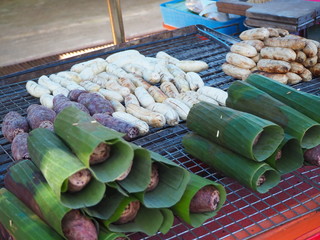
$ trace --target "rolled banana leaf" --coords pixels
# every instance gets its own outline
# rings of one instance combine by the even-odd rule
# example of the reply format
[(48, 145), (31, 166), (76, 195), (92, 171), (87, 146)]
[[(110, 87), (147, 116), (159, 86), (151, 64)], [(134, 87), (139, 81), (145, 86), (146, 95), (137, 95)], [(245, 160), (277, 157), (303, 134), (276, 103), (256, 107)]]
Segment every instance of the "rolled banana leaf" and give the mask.
[(320, 97), (301, 91), (287, 85), (278, 82), (274, 80), (261, 75), (255, 74), (251, 74), (246, 80), (246, 82), (267, 93), (273, 97), (302, 113), (319, 123), (320, 121)]
[[(108, 189), (107, 194), (101, 202), (95, 206), (85, 209), (85, 212), (90, 216), (100, 219), (105, 227), (109, 230), (113, 232), (142, 232), (146, 234), (151, 235), (155, 234), (161, 227), (164, 220), (164, 217), (159, 209), (148, 209), (140, 204), (134, 209), (138, 210), (134, 215), (129, 216), (131, 220), (128, 222), (124, 222), (122, 214), (130, 204), (138, 202), (138, 200), (131, 196), (128, 197), (121, 194), (115, 189)], [(129, 211), (133, 212), (133, 208)]]
[(237, 181), (248, 188), (249, 188), (260, 193), (266, 193), (280, 182), (280, 173), (264, 162), (258, 162), (248, 159), (204, 138), (193, 133), (188, 133), (183, 138), (182, 143), (187, 153), (188, 153), (212, 167), (216, 170), (224, 174), (224, 175)]
[(226, 103), (227, 107), (250, 113), (278, 124), (284, 129), (285, 133), (295, 137), (299, 142), (302, 148), (306, 148), (308, 149), (320, 144), (320, 124), (298, 111), (292, 108), (255, 87), (243, 81), (234, 81), (228, 89), (228, 97)]
[(281, 174), (283, 174), (291, 172), (299, 168), (303, 165), (303, 152), (299, 143), (297, 139), (293, 138), (292, 136), (286, 135), (283, 141), (278, 148), (265, 162), (275, 169)]
[(45, 223), (33, 212), (20, 201), (15, 195), (4, 188), (0, 188), (0, 223), (13, 238), (17, 240), (37, 240), (41, 239), (52, 240), (57, 240), (64, 238), (61, 236)]
[(280, 126), (274, 123), (256, 116), (249, 113), (238, 111), (227, 107), (223, 107), (205, 102), (194, 104), (190, 111), (187, 118), (187, 127), (199, 135), (207, 139), (225, 147), (246, 157), (260, 162), (266, 159), (272, 155), (281, 143), (284, 137), (284, 131)]
[[(202, 225), (206, 220), (215, 216), (222, 207), (225, 202), (226, 198), (226, 191), (222, 185), (208, 179), (199, 176), (195, 174), (191, 173), (191, 177), (184, 194), (180, 201), (171, 208), (174, 214), (187, 223), (194, 227), (198, 227)], [(195, 212), (191, 208), (191, 202), (193, 198), (194, 198), (198, 191), (207, 186), (213, 186), (219, 193), (219, 200), (216, 206), (215, 210), (211, 211), (201, 212)], [(208, 202), (208, 199), (202, 195), (202, 202), (204, 203)]]
[(164, 219), (162, 224), (159, 230), (160, 232), (164, 234), (168, 233), (172, 226), (173, 226), (174, 220), (174, 215), (172, 211), (172, 210), (165, 208), (161, 209), (160, 210), (162, 214)]
[(189, 172), (185, 169), (181, 167), (157, 153), (149, 151), (151, 155), (152, 163), (157, 166), (158, 170), (159, 181), (157, 185), (153, 190), (140, 192), (134, 194), (141, 202), (145, 207), (150, 208), (168, 208), (172, 206), (178, 202), (181, 198), (185, 190), (190, 178)]
[(64, 206), (71, 208), (81, 208), (94, 205), (101, 201), (104, 196), (106, 185), (93, 177), (91, 179), (83, 189), (77, 192), (68, 191), (69, 187), (68, 184), (69, 178), (79, 171), (87, 169), (85, 166), (53, 132), (47, 129), (39, 128), (34, 130), (29, 134), (28, 141), (28, 149), (31, 159), (40, 170), (56, 196)]
[(151, 171), (151, 160), (150, 153), (145, 149), (132, 144), (131, 146), (133, 147), (134, 151), (134, 155), (132, 167), (127, 177), (122, 180), (117, 182), (121, 187), (129, 193), (134, 193), (143, 191), (147, 188), (150, 181)]
[(56, 118), (54, 124), (54, 129), (57, 135), (64, 140), (74, 153), (83, 163), (88, 168), (90, 168), (97, 179), (105, 183), (115, 181), (124, 174), (131, 166), (133, 158), (133, 150), (128, 143), (122, 139), (123, 134), (103, 126), (88, 114), (74, 107), (68, 107), (59, 113)]
[(118, 233), (112, 232), (106, 229), (102, 229), (100, 228), (98, 239), (99, 240), (131, 240), (126, 235), (122, 233)]

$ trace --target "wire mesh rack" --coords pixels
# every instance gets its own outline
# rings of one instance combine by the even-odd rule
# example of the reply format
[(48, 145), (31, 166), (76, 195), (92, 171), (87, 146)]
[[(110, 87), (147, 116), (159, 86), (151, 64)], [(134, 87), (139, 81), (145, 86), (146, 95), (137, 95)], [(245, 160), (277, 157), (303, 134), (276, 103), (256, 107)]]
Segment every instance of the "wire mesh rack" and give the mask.
[[(224, 176), (200, 161), (187, 154), (181, 144), (182, 137), (189, 131), (183, 122), (177, 126), (173, 127), (168, 126), (161, 129), (152, 129), (148, 135), (134, 140), (135, 144), (157, 152), (187, 169), (191, 172), (222, 184), (227, 192), (227, 200), (223, 207), (215, 217), (207, 221), (200, 227), (194, 228), (176, 218), (170, 231), (166, 235), (159, 233), (153, 236), (148, 236), (138, 233), (128, 233), (130, 239), (181, 239), (185, 240), (194, 239), (248, 239), (312, 212), (320, 209), (320, 168), (313, 166), (305, 166), (293, 172), (283, 175), (280, 183), (266, 194), (260, 194), (252, 191), (242, 186), (235, 181)], [(105, 57), (116, 51), (132, 48), (136, 49), (146, 56), (154, 56), (159, 51), (164, 51), (180, 59), (202, 60), (208, 63), (209, 69), (200, 74), (207, 85), (218, 87), (226, 90), (234, 79), (224, 74), (220, 68), (225, 59), (225, 55), (230, 50), (228, 46), (238, 40), (200, 26), (194, 27), (177, 32), (173, 31), (168, 35), (159, 35), (142, 43), (131, 45), (127, 44), (120, 49), (110, 50), (91, 54), (84, 57), (50, 63), (5, 77), (0, 78), (9, 84), (0, 85), (0, 110), (1, 122), (5, 114), (10, 111), (16, 111), (25, 116), (27, 107), (34, 103), (39, 103), (38, 99), (32, 97), (25, 91), (25, 80), (11, 83), (12, 79), (18, 79), (25, 76), (27, 80), (33, 79), (26, 76), (39, 77), (43, 74), (53, 73), (67, 69), (75, 63), (98, 57)], [(7, 169), (13, 162), (11, 155), (11, 144), (0, 134), (0, 187), (3, 187), (3, 179)], [(293, 87), (320, 96), (320, 81), (316, 79), (310, 82), (298, 84)]]

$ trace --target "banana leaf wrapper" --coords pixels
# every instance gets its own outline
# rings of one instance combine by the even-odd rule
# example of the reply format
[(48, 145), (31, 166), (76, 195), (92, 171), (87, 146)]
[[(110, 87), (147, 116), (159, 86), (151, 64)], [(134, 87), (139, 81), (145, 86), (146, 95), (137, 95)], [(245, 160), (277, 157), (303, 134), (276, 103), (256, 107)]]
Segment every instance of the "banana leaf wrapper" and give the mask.
[(62, 141), (62, 140), (51, 131), (43, 128), (34, 129), (29, 135), (28, 140), (28, 150), (32, 160), (42, 173), (44, 177), (56, 196), (64, 206), (76, 209), (94, 205), (101, 201), (104, 195), (106, 187), (105, 184), (92, 177), (91, 181), (79, 192), (68, 192), (68, 178), (75, 173), (86, 168), (86, 167), (71, 151)]
[(123, 195), (115, 189), (113, 191), (108, 189), (106, 196), (98, 205), (85, 209), (85, 211), (88, 215), (101, 220), (102, 223), (106, 228), (112, 232), (142, 232), (146, 234), (151, 235), (155, 234), (161, 227), (164, 221), (164, 217), (159, 209), (149, 209), (141, 205), (139, 210), (136, 216), (133, 221), (127, 223), (121, 224), (114, 223), (118, 220), (128, 204), (133, 201), (137, 201), (137, 199), (131, 196), (128, 197)]
[[(303, 163), (303, 152), (299, 143), (297, 139), (293, 138), (292, 136), (286, 135), (283, 141), (280, 145), (279, 147), (265, 162), (275, 169), (281, 174), (283, 174), (291, 172), (298, 169), (298, 168), (302, 167)], [(277, 156), (279, 151), (281, 151), (281, 156)]]
[(228, 97), (226, 103), (227, 107), (250, 113), (273, 122), (283, 127), (285, 133), (295, 137), (299, 142), (302, 148), (311, 148), (320, 144), (320, 124), (298, 111), (294, 109), (255, 87), (243, 81), (235, 81), (228, 89)]
[[(208, 179), (199, 176), (195, 174), (191, 173), (191, 176), (185, 192), (180, 201), (171, 208), (174, 214), (184, 221), (190, 225), (194, 227), (198, 227), (202, 225), (205, 221), (215, 216), (222, 207), (226, 200), (226, 191), (222, 185)], [(192, 199), (199, 190), (204, 187), (210, 185), (214, 186), (219, 192), (220, 196), (220, 200), (217, 207), (214, 211), (210, 212), (198, 213), (194, 213), (190, 212), (190, 204)]]
[[(248, 159), (204, 138), (193, 133), (188, 133), (183, 138), (182, 143), (187, 153), (202, 161), (212, 167), (216, 170), (224, 174), (224, 175), (237, 181), (248, 188), (249, 188), (260, 193), (266, 193), (280, 182), (280, 173), (264, 162), (256, 162), (250, 159)], [(261, 176), (265, 176), (265, 181), (262, 185), (257, 184)]]
[(320, 97), (296, 89), (287, 85), (278, 82), (272, 79), (259, 75), (255, 74), (251, 74), (245, 81), (259, 89), (267, 93), (280, 101), (302, 113), (307, 116), (319, 123), (320, 121)]
[(157, 165), (158, 169), (159, 177), (159, 182), (156, 188), (151, 191), (145, 191), (134, 194), (142, 203), (145, 207), (150, 208), (168, 208), (172, 206), (178, 202), (181, 198), (185, 190), (190, 178), (189, 172), (185, 169), (179, 166), (168, 159), (155, 152), (149, 151), (151, 155), (152, 162)]
[(150, 181), (151, 173), (151, 160), (150, 153), (145, 149), (132, 144), (131, 146), (132, 146), (134, 150), (134, 154), (132, 167), (127, 177), (121, 181), (117, 181), (118, 184), (128, 193), (135, 193), (144, 191), (147, 188)]
[(219, 106), (205, 102), (200, 102), (192, 107), (188, 115), (187, 122), (187, 127), (199, 135), (207, 139), (225, 147), (246, 157), (260, 162), (266, 159), (272, 155), (281, 143), (284, 137), (284, 131), (279, 125), (251, 114), (239, 111), (226, 107)]
[(56, 232), (44, 222), (33, 212), (18, 199), (15, 195), (3, 187), (0, 191), (0, 223), (12, 237), (17, 240), (23, 239), (26, 240), (37, 240), (41, 239), (52, 240), (59, 240), (64, 238)]
[[(122, 139), (123, 135), (109, 128), (103, 126), (88, 114), (74, 107), (68, 107), (59, 113), (56, 118), (54, 124), (54, 129), (57, 135), (62, 138), (74, 153), (83, 163), (86, 167), (91, 169), (96, 178), (100, 181), (105, 183), (114, 181), (129, 169), (133, 160), (133, 150), (128, 143)], [(100, 143), (107, 143), (111, 148), (110, 155), (107, 160), (101, 163), (93, 165), (90, 165), (90, 157), (93, 153)]]
[(99, 237), (98, 235), (98, 240), (130, 240), (129, 236), (128, 238), (124, 233), (118, 233), (112, 232), (106, 229), (101, 229), (100, 227)]

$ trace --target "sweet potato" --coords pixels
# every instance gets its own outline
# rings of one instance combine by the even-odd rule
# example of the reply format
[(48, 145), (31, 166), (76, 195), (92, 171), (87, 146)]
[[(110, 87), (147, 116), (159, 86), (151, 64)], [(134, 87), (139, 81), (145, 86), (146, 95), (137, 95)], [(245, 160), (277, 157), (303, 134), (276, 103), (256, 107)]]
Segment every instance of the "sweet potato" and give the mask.
[(220, 198), (219, 191), (213, 186), (211, 184), (200, 189), (195, 195), (192, 199), (190, 203), (190, 212), (193, 213), (201, 213), (214, 211), (217, 207), (220, 200)]
[(53, 109), (56, 113), (57, 114), (63, 110), (65, 108), (71, 106), (73, 106), (89, 114), (89, 112), (87, 108), (84, 105), (74, 101), (70, 101), (67, 97), (61, 94), (59, 94), (55, 96), (53, 100)]
[(286, 73), (286, 74), (288, 78), (288, 84), (296, 84), (302, 81), (302, 79), (298, 74), (291, 72), (290, 72)]
[(91, 172), (87, 169), (83, 169), (75, 173), (68, 178), (68, 191), (71, 192), (78, 192), (82, 190), (90, 181), (92, 177), (92, 176)]
[(257, 70), (259, 71), (254, 71), (253, 73), (262, 75), (272, 79), (281, 83), (286, 84), (288, 83), (288, 76), (285, 74), (269, 73), (262, 71)]
[(310, 68), (311, 73), (316, 77), (319, 77), (320, 75), (320, 63), (318, 63), (316, 64)]
[(300, 74), (300, 78), (301, 77), (303, 81), (311, 81), (312, 79), (312, 74), (310, 70), (306, 69), (304, 69), (304, 71)]
[(140, 202), (138, 201), (133, 201), (128, 204), (118, 220), (113, 223), (116, 224), (124, 224), (130, 222), (134, 220), (140, 208)]
[(320, 145), (319, 145), (315, 147), (307, 150), (304, 153), (304, 160), (309, 163), (313, 165), (320, 166)]
[(307, 58), (311, 58), (317, 56), (318, 49), (315, 43), (311, 41), (307, 40), (306, 42), (306, 46), (304, 47), (302, 51), (306, 54)]
[(30, 159), (29, 152), (28, 153), (27, 139), (29, 134), (24, 132), (23, 133), (19, 133), (13, 140), (11, 146), (11, 150), (13, 158), (17, 161), (19, 160), (26, 159)]
[(248, 44), (256, 49), (257, 53), (258, 51), (259, 53), (264, 46), (264, 42), (260, 40), (245, 40), (241, 42), (247, 44)]
[(301, 63), (305, 62), (307, 58), (305, 53), (302, 51), (296, 51), (296, 59), (295, 61), (299, 63)]
[(258, 54), (256, 48), (247, 43), (243, 42), (239, 42), (232, 45), (230, 49), (231, 52), (239, 54), (243, 56), (249, 57), (253, 57)]
[(68, 98), (72, 101), (77, 101), (79, 96), (83, 93), (87, 93), (89, 92), (85, 90), (75, 89), (73, 90), (71, 90), (68, 95)]
[(295, 74), (300, 74), (304, 71), (305, 67), (300, 63), (296, 62), (292, 62), (290, 63), (291, 67), (290, 72), (297, 73)]
[(98, 122), (106, 127), (110, 128), (122, 133), (125, 133), (124, 139), (129, 140), (131, 140), (139, 136), (139, 129), (135, 126), (129, 123), (119, 119), (113, 117), (105, 113), (96, 113), (98, 114), (94, 114), (92, 117), (98, 121)]
[(246, 30), (241, 33), (239, 37), (242, 40), (263, 40), (269, 37), (270, 34), (267, 28), (256, 28), (252, 29)]
[(10, 142), (12, 142), (16, 135), (20, 133), (27, 132), (29, 131), (29, 125), (27, 119), (19, 114), (18, 112), (14, 111), (9, 111), (11, 112), (7, 113), (3, 119), (2, 126), (2, 133), (5, 138)]
[(71, 211), (67, 213), (64, 217), (62, 221), (62, 229), (65, 237), (69, 240), (97, 240), (98, 238), (98, 233), (94, 223), (93, 223), (91, 219), (82, 215), (80, 211), (78, 210), (71, 210)]
[(92, 115), (96, 113), (106, 113), (111, 114), (115, 111), (114, 110), (110, 101), (95, 93), (83, 93), (78, 97), (78, 101), (77, 102), (84, 105), (89, 111), (90, 115)]
[(305, 41), (304, 41), (300, 39), (295, 39), (277, 38), (266, 38), (264, 41), (265, 46), (275, 47), (279, 47), (290, 48), (294, 50), (302, 50), (305, 46), (306, 45)]
[(307, 58), (306, 59), (302, 64), (305, 66), (303, 67), (309, 68), (315, 65), (316, 65), (318, 58), (316, 55), (315, 57)]
[(237, 79), (246, 79), (251, 72), (250, 70), (238, 67), (228, 63), (224, 63), (222, 66), (222, 69), (224, 73)]
[(258, 63), (257, 62), (257, 66), (259, 70), (271, 73), (286, 73), (290, 71), (291, 67), (290, 63), (289, 63), (285, 61), (268, 59), (260, 59)]
[(295, 51), (289, 48), (275, 47), (266, 47), (262, 49), (261, 49), (260, 53), (262, 58), (272, 59), (277, 60), (281, 60), (289, 62), (293, 61), (296, 59), (296, 55)]
[(31, 129), (39, 128), (39, 125), (44, 121), (53, 123), (56, 116), (56, 114), (54, 110), (48, 108), (41, 105), (35, 104), (31, 104), (27, 109), (27, 120)]
[(229, 52), (226, 56), (226, 60), (228, 63), (238, 67), (246, 69), (250, 69), (256, 66), (256, 64), (253, 60), (249, 58), (236, 53)]

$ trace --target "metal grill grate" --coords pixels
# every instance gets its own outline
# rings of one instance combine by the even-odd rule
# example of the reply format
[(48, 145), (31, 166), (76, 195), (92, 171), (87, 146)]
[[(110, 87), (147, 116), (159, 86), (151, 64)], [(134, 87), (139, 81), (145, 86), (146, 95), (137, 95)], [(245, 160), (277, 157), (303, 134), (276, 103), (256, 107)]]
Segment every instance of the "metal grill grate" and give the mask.
[[(134, 141), (138, 145), (157, 152), (170, 159), (192, 172), (223, 184), (228, 192), (227, 201), (217, 216), (209, 220), (199, 228), (193, 228), (176, 218), (174, 225), (166, 235), (160, 234), (151, 237), (138, 233), (129, 234), (131, 239), (181, 239), (185, 240), (194, 239), (247, 239), (316, 210), (320, 205), (320, 168), (306, 166), (289, 174), (283, 175), (280, 184), (266, 194), (259, 194), (245, 188), (231, 179), (221, 175), (205, 164), (185, 153), (181, 144), (181, 139), (188, 130), (184, 123), (174, 127), (169, 127), (161, 129), (152, 129), (149, 135), (140, 138)], [(237, 40), (198, 25), (196, 29), (190, 32), (190, 28), (186, 28), (186, 33), (180, 30), (177, 34), (174, 30), (170, 36), (161, 34), (147, 42), (125, 46), (121, 49), (135, 48), (145, 55), (154, 56), (159, 51), (163, 50), (179, 59), (186, 59), (203, 60), (209, 64), (209, 69), (200, 73), (207, 85), (215, 86), (226, 90), (234, 79), (224, 74), (220, 68), (225, 59), (225, 55), (229, 50), (228, 46)], [(25, 117), (26, 109), (30, 104), (40, 102), (25, 91), (25, 82), (11, 83), (0, 87), (0, 110), (1, 122), (5, 114), (10, 111), (17, 111)], [(38, 77), (44, 74), (52, 73), (70, 68), (75, 63), (98, 57), (104, 57), (120, 49), (105, 52), (93, 53), (82, 58), (78, 58), (51, 63), (10, 76), (18, 78), (33, 72), (30, 76)], [(0, 139), (0, 187), (3, 187), (3, 178), (7, 168), (12, 164), (10, 145), (3, 137), (1, 132)], [(313, 94), (320, 95), (320, 81), (314, 80), (310, 82), (298, 84), (294, 87)], [(3, 80), (9, 79), (4, 76)]]

